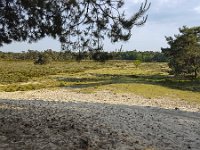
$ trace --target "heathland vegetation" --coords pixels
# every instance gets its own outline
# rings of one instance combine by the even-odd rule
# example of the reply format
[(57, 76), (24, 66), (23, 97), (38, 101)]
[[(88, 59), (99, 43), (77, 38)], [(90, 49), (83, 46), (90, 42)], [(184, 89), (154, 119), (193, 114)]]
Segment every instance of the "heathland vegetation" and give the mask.
[(0, 46), (11, 43), (14, 41), (26, 41), (33, 42), (45, 37), (50, 36), (60, 41), (63, 51), (59, 52), (48, 50), (42, 52), (31, 50), (22, 53), (0, 52), (0, 76), (1, 91), (12, 91), (43, 88), (58, 87), (62, 87), (81, 88), (81, 91), (93, 91), (99, 89), (106, 89), (129, 92), (133, 92), (150, 98), (156, 96), (168, 96), (193, 101), (199, 101), (199, 89), (200, 31), (200, 27), (189, 28), (184, 27), (180, 30), (180, 34), (174, 37), (167, 37), (166, 39), (169, 45), (168, 49), (163, 47), (162, 52), (139, 52), (135, 51), (125, 52), (120, 51), (116, 52), (103, 52), (103, 40), (106, 38), (110, 39), (112, 43), (120, 41), (128, 41), (131, 36), (131, 32), (133, 27), (145, 24), (147, 17), (146, 13), (150, 7), (150, 3), (146, 0), (141, 5), (137, 12), (128, 18), (123, 12), (124, 1), (111, 1), (109, 0), (104, 3), (101, 1), (59, 1), (1, 1), (0, 4), (1, 15), (0, 19), (1, 25)]
[(149, 98), (160, 98), (169, 97), (175, 99), (185, 100), (191, 102), (196, 102), (200, 103), (199, 99), (200, 95), (199, 63), (200, 59), (200, 48), (199, 27), (190, 28), (184, 27), (180, 29), (181, 35), (175, 35), (175, 38), (169, 37), (165, 38), (168, 42), (169, 46), (168, 48), (162, 48), (162, 52), (158, 52), (146, 51), (147, 52), (131, 51), (103, 52), (102, 50), (82, 51), (62, 51), (58, 52), (49, 49), (42, 52), (35, 50), (29, 50), (26, 52), (17, 53), (9, 52), (0, 52), (0, 90), (5, 92), (31, 90), (45, 88), (69, 88), (72, 90), (83, 92), (94, 92), (100, 90), (109, 90), (115, 92), (119, 92), (134, 93)]
[(191, 79), (180, 77), (175, 78), (169, 74), (170, 69), (166, 63), (151, 62), (147, 63), (145, 62), (136, 67), (133, 61), (120, 60), (111, 60), (105, 63), (97, 62), (89, 60), (85, 60), (80, 63), (74, 61), (56, 62), (55, 61), (45, 65), (36, 65), (31, 61), (8, 61), (2, 60), (0, 63), (0, 77), (0, 90), (9, 92), (14, 91), (21, 91), (38, 89), (45, 88), (68, 88), (75, 91), (84, 92), (94, 92), (100, 90), (110, 90), (114, 92), (118, 92), (133, 93), (149, 98), (158, 98), (167, 97), (200, 103), (199, 99), (200, 95), (200, 83), (199, 79)]

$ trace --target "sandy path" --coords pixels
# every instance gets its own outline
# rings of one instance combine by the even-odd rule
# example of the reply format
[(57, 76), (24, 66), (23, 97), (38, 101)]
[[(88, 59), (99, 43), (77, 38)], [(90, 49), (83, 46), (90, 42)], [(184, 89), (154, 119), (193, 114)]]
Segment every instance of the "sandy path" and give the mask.
[(86, 94), (71, 92), (68, 90), (56, 90), (54, 91), (44, 90), (39, 91), (17, 92), (10, 93), (0, 92), (0, 149), (87, 149), (165, 149), (172, 149), (181, 150), (192, 149), (197, 150), (200, 146), (200, 110), (198, 105), (189, 105), (185, 102), (181, 101), (173, 101), (169, 99), (147, 99), (131, 94), (116, 94), (106, 91), (99, 92), (94, 94)]

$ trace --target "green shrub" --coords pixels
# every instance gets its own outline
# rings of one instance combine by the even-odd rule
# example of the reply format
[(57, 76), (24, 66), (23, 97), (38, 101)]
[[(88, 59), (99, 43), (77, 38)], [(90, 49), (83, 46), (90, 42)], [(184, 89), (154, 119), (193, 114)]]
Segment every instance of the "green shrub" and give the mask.
[(112, 58), (110, 54), (107, 52), (106, 52), (97, 51), (92, 54), (92, 59), (98, 62), (103, 62), (104, 63), (110, 59)]
[(134, 60), (133, 62), (136, 68), (140, 67), (139, 66), (142, 62), (139, 60)]
[(34, 64), (44, 65), (45, 64), (49, 64), (52, 60), (52, 58), (47, 54), (40, 54), (36, 60), (35, 59)]

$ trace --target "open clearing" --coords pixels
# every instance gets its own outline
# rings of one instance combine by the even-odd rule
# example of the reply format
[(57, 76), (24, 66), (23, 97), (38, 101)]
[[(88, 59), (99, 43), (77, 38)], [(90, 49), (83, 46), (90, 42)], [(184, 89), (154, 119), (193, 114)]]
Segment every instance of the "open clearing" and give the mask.
[(39, 149), (45, 150), (62, 149), (67, 149), (71, 150), (84, 149), (90, 150), (97, 149), (117, 149), (121, 150), (125, 149), (166, 150), (170, 149), (183, 150), (191, 149), (198, 150), (200, 146), (200, 80), (175, 79), (168, 74), (169, 69), (165, 63), (143, 63), (137, 68), (130, 62), (121, 61), (111, 62), (104, 64), (86, 61), (80, 64), (73, 62), (58, 62), (43, 66), (36, 66), (29, 62), (0, 62), (0, 91), (0, 149), (6, 150)]
[(80, 63), (74, 62), (54, 62), (50, 64), (46, 65), (34, 65), (33, 62), (25, 61), (0, 61), (0, 91), (12, 92), (15, 91), (24, 91), (47, 88), (71, 88), (75, 90), (73, 91), (78, 91), (86, 93), (94, 93), (92, 92), (107, 90), (112, 91), (115, 93), (133, 93), (142, 96), (146, 98), (158, 98), (167, 97), (186, 101), (191, 102), (200, 103), (200, 79), (192, 80), (181, 78), (174, 78), (168, 74), (169, 69), (166, 63), (142, 63), (137, 69), (134, 65), (132, 61), (111, 61), (104, 63), (100, 63), (89, 61), (84, 61)]

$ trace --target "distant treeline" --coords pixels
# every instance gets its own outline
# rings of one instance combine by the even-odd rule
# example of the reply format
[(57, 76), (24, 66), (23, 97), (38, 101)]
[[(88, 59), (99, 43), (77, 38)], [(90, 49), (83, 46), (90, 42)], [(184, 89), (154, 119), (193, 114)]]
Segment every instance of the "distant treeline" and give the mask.
[(166, 62), (167, 60), (167, 59), (164, 55), (163, 53), (159, 52), (150, 51), (146, 51), (142, 52), (134, 50), (134, 51), (118, 52), (111, 52), (112, 55), (114, 59), (121, 60), (139, 60), (143, 62)]
[(29, 50), (26, 52), (22, 51), (24, 52), (15, 53), (17, 52), (4, 52), (0, 51), (0, 59), (3, 60), (32, 60), (34, 61), (38, 59), (38, 57), (43, 56), (44, 56), (52, 61), (60, 61), (75, 60), (79, 61), (84, 60), (94, 60), (98, 61), (115, 60), (139, 60), (143, 62), (166, 62), (167, 60), (163, 53), (159, 52), (148, 51), (142, 52), (134, 50), (135, 51), (117, 52), (113, 52), (87, 51), (79, 52), (63, 51), (59, 51), (59, 52), (49, 49), (41, 52), (36, 50)]

